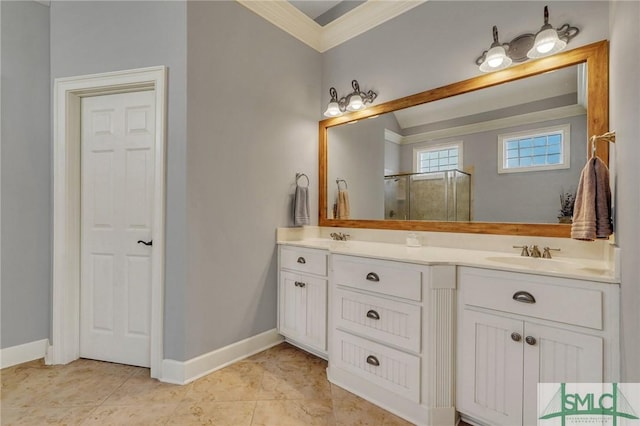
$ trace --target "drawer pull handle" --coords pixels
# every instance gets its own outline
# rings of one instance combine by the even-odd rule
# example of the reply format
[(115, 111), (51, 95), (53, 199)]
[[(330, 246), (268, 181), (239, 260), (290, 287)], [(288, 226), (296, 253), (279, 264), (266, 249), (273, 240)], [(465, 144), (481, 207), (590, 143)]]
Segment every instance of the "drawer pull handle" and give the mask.
[(380, 280), (379, 276), (374, 272), (371, 272), (366, 275), (366, 280), (374, 282), (379, 282)]
[(380, 316), (378, 312), (374, 310), (370, 310), (366, 313), (366, 317), (371, 319), (378, 320), (380, 319)]
[(302, 264), (306, 264), (306, 261), (304, 257), (298, 257), (297, 262), (297, 263)]
[(532, 304), (536, 303), (536, 301), (534, 297), (531, 293), (524, 291), (518, 291), (512, 297), (515, 301), (523, 303)]
[(515, 332), (514, 331), (511, 335), (512, 340), (516, 342), (517, 342), (521, 341), (522, 337), (519, 333)]
[(303, 282), (301, 282), (295, 281), (294, 285), (298, 287), (304, 288), (307, 285)]
[(379, 366), (380, 364), (380, 363), (376, 356), (370, 355), (366, 358), (366, 362), (371, 365), (375, 366)]
[(537, 342), (536, 338), (535, 338), (532, 336), (528, 336), (525, 338), (525, 342), (530, 345), (534, 346)]

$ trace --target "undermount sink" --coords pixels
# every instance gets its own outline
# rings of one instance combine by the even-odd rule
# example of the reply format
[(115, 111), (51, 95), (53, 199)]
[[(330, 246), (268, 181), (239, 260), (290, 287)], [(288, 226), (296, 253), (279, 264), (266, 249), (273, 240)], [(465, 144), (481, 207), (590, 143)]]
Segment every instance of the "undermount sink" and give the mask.
[(544, 271), (558, 271), (556, 272), (570, 271), (583, 268), (583, 265), (574, 262), (562, 260), (530, 257), (504, 256), (497, 256), (493, 257), (487, 257), (487, 260), (513, 266), (520, 266), (532, 269)]

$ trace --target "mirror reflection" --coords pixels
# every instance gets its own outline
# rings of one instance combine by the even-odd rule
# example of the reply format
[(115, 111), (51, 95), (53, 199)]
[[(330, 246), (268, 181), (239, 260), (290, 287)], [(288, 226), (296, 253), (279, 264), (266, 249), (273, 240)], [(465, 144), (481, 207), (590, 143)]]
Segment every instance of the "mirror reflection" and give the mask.
[(587, 123), (585, 66), (581, 64), (551, 72), (329, 128), (327, 132), (327, 215), (329, 219), (420, 220), (540, 223), (564, 223), (561, 201), (574, 192), (586, 157)]

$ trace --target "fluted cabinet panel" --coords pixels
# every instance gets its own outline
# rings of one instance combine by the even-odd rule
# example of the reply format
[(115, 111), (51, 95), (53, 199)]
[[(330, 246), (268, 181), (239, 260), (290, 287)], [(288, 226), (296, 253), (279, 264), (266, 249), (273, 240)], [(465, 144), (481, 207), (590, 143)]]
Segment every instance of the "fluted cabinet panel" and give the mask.
[(465, 309), (463, 316), (462, 331), (462, 348), (458, 356), (462, 358), (462, 371), (458, 383), (458, 409), (475, 413), (481, 418), (494, 424), (520, 424), (522, 420), (523, 348), (522, 341), (517, 341), (511, 336), (515, 332), (521, 339), (523, 331), (522, 321), (494, 315), (490, 315)]
[(420, 394), (420, 381), (418, 373), (420, 366), (420, 358), (370, 341), (350, 334), (335, 330), (334, 335), (335, 353), (339, 354), (339, 359), (331, 359), (339, 367), (352, 372), (382, 387), (405, 397), (415, 402), (419, 402)]
[(421, 309), (419, 305), (405, 303), (341, 289), (336, 289), (335, 293), (336, 327), (350, 331), (362, 333), (381, 342), (394, 345), (418, 353), (420, 349), (420, 331)]

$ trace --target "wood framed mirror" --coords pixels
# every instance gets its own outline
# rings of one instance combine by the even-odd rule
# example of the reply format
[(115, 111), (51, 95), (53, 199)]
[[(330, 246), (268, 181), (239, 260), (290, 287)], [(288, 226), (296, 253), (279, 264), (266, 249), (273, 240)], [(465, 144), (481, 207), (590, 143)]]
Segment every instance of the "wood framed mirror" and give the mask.
[[(608, 101), (609, 97), (608, 68), (608, 41), (601, 41), (592, 44), (526, 63), (493, 73), (483, 75), (380, 104), (372, 106), (365, 110), (319, 121), (319, 226), (447, 232), (562, 237), (570, 237), (571, 224), (551, 223), (524, 223), (508, 221), (460, 221), (372, 219), (336, 219), (330, 214), (329, 189), (329, 131), (339, 129), (339, 126), (390, 113), (397, 113), (401, 110), (486, 89), (563, 69), (584, 63), (587, 77), (585, 81), (586, 95), (586, 136), (580, 145), (584, 151), (571, 154), (579, 156), (581, 169), (590, 154), (589, 137), (602, 134), (608, 131)], [(608, 164), (608, 142), (600, 141), (597, 147), (597, 155)]]

